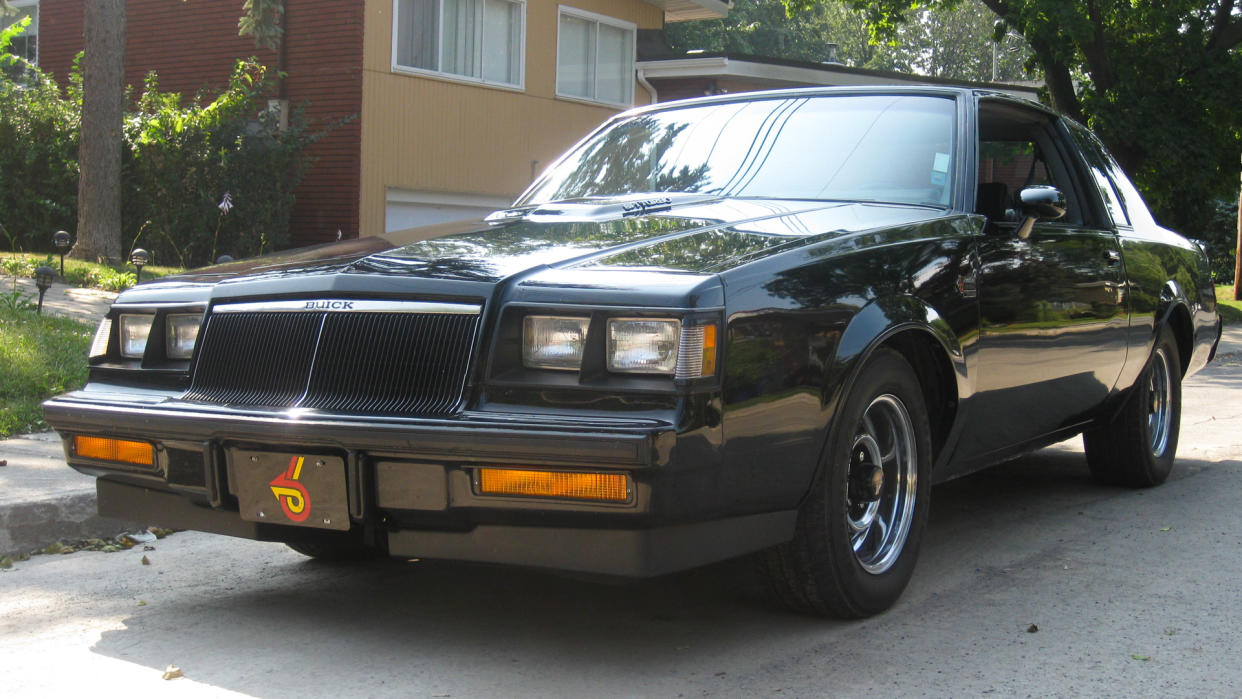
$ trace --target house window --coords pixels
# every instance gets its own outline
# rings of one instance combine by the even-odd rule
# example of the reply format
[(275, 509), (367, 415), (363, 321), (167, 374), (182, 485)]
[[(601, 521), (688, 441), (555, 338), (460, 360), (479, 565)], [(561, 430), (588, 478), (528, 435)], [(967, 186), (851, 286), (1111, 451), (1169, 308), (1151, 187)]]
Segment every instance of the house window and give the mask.
[(560, 10), (558, 28), (557, 77), (557, 95), (626, 106), (633, 103), (635, 40), (636, 26), (619, 20), (562, 6)]
[(16, 14), (0, 16), (0, 29), (6, 29), (13, 24), (26, 17), (31, 17), (31, 23), (24, 32), (13, 40), (9, 48), (9, 52), (34, 64), (38, 62), (39, 5), (37, 0), (10, 0), (10, 6), (15, 10)]
[(486, 83), (520, 87), (522, 83), (525, 3), (521, 1), (501, 0), (397, 0), (394, 33), (394, 68), (445, 75)]

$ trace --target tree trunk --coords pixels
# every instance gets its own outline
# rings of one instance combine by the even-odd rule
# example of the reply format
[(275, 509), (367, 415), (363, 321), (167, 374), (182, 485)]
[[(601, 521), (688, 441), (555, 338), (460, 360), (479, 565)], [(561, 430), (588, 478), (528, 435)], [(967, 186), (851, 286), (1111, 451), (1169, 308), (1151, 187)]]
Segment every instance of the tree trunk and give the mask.
[(1237, 235), (1237, 246), (1235, 250), (1234, 300), (1242, 301), (1242, 187), (1240, 187), (1239, 193)]
[(86, 0), (84, 15), (83, 100), (79, 156), (79, 181), (77, 241), (69, 256), (84, 259), (115, 262), (122, 260), (121, 237), (121, 167), (124, 84), (126, 0)]

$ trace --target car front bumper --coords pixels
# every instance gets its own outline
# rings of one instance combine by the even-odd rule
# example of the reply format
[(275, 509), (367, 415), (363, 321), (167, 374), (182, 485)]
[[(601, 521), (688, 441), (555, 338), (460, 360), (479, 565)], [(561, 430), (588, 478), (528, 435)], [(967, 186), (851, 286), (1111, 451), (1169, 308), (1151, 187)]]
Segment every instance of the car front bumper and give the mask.
[[(50, 400), (44, 405), (46, 420), (63, 436), (69, 465), (97, 478), (100, 514), (167, 526), (263, 540), (294, 541), (342, 533), (244, 520), (238, 507), (235, 454), (244, 449), (338, 455), (344, 463), (351, 535), (388, 550), (392, 556), (478, 561), (631, 577), (659, 575), (758, 550), (792, 538), (797, 511), (754, 512), (737, 503), (715, 506), (698, 491), (715, 466), (698, 438), (679, 436), (672, 425), (662, 420), (469, 412), (443, 420), (390, 419), (238, 410), (173, 402), (157, 395), (80, 391)], [(474, 474), (481, 465), (626, 473), (633, 487), (630, 501), (621, 503), (480, 494)], [(78, 457), (70, 445), (78, 434), (153, 442), (156, 454), (154, 467), (135, 467)]]

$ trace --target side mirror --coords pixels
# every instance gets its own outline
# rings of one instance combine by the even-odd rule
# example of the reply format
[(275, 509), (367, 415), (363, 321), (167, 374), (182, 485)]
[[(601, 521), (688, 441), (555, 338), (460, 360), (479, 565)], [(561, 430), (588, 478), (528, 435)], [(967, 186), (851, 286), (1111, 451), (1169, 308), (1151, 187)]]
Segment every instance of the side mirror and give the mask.
[(1041, 219), (1052, 220), (1060, 218), (1066, 214), (1066, 203), (1063, 193), (1057, 188), (1052, 186), (1038, 185), (1023, 188), (1018, 195), (1022, 214), (1025, 218), (1018, 231), (1018, 237), (1024, 240), (1028, 238), (1036, 221)]

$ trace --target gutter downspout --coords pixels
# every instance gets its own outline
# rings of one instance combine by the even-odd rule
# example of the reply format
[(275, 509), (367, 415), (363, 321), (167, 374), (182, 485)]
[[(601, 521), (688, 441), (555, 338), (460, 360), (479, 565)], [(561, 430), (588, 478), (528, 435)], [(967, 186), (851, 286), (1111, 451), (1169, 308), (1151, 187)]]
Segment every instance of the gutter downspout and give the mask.
[(636, 75), (638, 83), (649, 93), (651, 100), (651, 104), (655, 104), (659, 102), (659, 97), (656, 88), (648, 81), (644, 68), (640, 67), (636, 69)]

